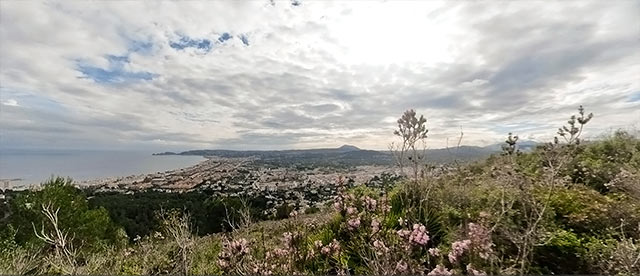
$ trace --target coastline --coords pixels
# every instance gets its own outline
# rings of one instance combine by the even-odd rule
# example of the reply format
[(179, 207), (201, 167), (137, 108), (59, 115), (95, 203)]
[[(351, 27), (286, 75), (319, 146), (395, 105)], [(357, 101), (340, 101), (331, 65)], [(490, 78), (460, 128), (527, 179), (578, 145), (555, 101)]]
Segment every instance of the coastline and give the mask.
[(116, 179), (183, 169), (197, 165), (208, 160), (202, 156), (154, 156), (151, 152), (129, 151), (82, 151), (48, 150), (43, 152), (33, 151), (16, 151), (7, 154), (3, 154), (0, 159), (0, 189), (21, 190), (40, 187), (41, 183), (53, 177), (71, 177), (77, 185), (83, 187), (88, 183), (108, 182)]

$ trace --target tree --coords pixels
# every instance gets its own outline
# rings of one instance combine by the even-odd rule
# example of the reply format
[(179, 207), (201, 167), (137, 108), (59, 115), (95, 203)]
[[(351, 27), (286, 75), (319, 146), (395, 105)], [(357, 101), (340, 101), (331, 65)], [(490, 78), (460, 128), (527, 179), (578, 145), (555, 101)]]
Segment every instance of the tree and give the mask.
[(42, 206), (48, 206), (51, 210), (56, 210), (57, 227), (74, 235), (75, 246), (80, 247), (81, 243), (86, 247), (114, 244), (123, 240), (125, 233), (112, 222), (106, 208), (89, 209), (86, 197), (82, 191), (73, 186), (73, 180), (56, 177), (49, 180), (42, 184), (42, 189), (27, 191), (19, 195), (11, 202), (9, 224), (17, 230), (15, 239), (18, 244), (23, 244), (40, 241), (34, 232), (33, 227), (39, 228), (44, 227), (43, 231), (48, 232), (54, 231), (49, 218), (42, 211)]
[(427, 137), (428, 130), (426, 127), (426, 119), (421, 114), (419, 118), (416, 115), (415, 110), (411, 109), (404, 112), (402, 116), (398, 120), (398, 129), (394, 130), (394, 135), (399, 136), (402, 142), (398, 145), (391, 144), (391, 150), (402, 173), (404, 173), (404, 165), (407, 159), (412, 166), (414, 182), (417, 182), (419, 174), (424, 157), (424, 150), (419, 150), (419, 142), (424, 142)]

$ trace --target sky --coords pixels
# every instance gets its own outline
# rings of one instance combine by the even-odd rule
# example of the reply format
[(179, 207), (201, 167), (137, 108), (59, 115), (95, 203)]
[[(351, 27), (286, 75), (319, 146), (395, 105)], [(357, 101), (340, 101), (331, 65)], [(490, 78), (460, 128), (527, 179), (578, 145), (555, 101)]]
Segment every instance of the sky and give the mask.
[(461, 144), (481, 146), (500, 143), (510, 131), (526, 140), (549, 141), (581, 104), (596, 117), (586, 126), (585, 137), (594, 139), (620, 128), (635, 130), (640, 126), (640, 1), (343, 1), (125, 1), (4, 1), (0, 1), (0, 148), (189, 150), (194, 149), (284, 149), (336, 147), (346, 143), (369, 149), (384, 149), (394, 140), (393, 131), (403, 111), (412, 108), (427, 118), (428, 148), (438, 148), (454, 144), (461, 131), (465, 134)]

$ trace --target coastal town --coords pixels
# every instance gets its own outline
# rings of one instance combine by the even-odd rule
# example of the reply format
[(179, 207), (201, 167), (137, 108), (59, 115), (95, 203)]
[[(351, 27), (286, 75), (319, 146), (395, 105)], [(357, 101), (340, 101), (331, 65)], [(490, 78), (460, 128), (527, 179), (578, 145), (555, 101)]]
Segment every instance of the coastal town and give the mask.
[(79, 182), (78, 186), (90, 189), (97, 193), (104, 192), (118, 192), (130, 194), (150, 190), (171, 193), (177, 193), (197, 190), (213, 192), (214, 195), (222, 197), (263, 197), (268, 200), (267, 204), (272, 210), (283, 205), (296, 206), (300, 209), (317, 208), (329, 201), (335, 196), (339, 185), (355, 186), (359, 185), (376, 186), (384, 185), (385, 179), (397, 177), (397, 173), (392, 167), (372, 165), (340, 168), (316, 167), (276, 166), (263, 163), (259, 158), (252, 157), (242, 158), (232, 158), (209, 156), (205, 161), (190, 167), (148, 174), (85, 181)]

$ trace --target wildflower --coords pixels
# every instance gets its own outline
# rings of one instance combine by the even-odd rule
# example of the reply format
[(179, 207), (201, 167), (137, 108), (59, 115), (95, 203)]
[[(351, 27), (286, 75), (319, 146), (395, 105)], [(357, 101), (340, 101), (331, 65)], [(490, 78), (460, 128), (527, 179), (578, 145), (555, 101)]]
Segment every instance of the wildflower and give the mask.
[(380, 223), (378, 219), (377, 218), (373, 218), (371, 222), (372, 233), (377, 233), (379, 230)]
[(325, 255), (337, 255), (340, 251), (340, 244), (336, 239), (332, 239), (334, 240), (328, 244), (321, 249), (321, 253)]
[(283, 236), (282, 240), (285, 248), (289, 249), (290, 248), (293, 246), (293, 241), (299, 238), (300, 237), (300, 233), (298, 232), (285, 232), (284, 234), (283, 232)]
[(365, 208), (370, 211), (375, 211), (375, 210), (377, 206), (377, 202), (375, 199), (368, 197), (370, 196), (365, 196), (363, 199), (363, 200), (365, 204)]
[(389, 250), (386, 246), (383, 241), (377, 240), (376, 239), (373, 243), (374, 248), (378, 251), (375, 252), (378, 254), (387, 253)]
[(314, 257), (315, 257), (316, 253), (314, 249), (312, 247), (307, 253), (307, 258), (310, 259)]
[(427, 233), (426, 228), (424, 225), (418, 224), (414, 224), (413, 229), (409, 237), (409, 241), (419, 245), (426, 245), (429, 240), (429, 237)]
[(477, 270), (471, 265), (473, 264), (468, 264), (466, 268), (467, 270), (468, 275), (473, 276), (487, 276), (487, 273), (483, 271), (479, 270)]
[(398, 222), (401, 226), (404, 225), (404, 221), (405, 222), (403, 218), (401, 216), (398, 220)]
[(294, 211), (290, 212), (289, 217), (294, 218), (298, 216), (298, 212), (296, 210), (292, 210)]
[(227, 244), (227, 247), (231, 249), (233, 253), (236, 253), (242, 255), (247, 254), (249, 253), (249, 249), (248, 242), (246, 239), (242, 238), (242, 239), (232, 241), (232, 242)]
[(292, 242), (293, 238), (293, 234), (290, 232), (286, 232), (284, 233), (283, 234), (283, 239), (282, 239), (285, 246), (286, 248), (291, 247)]
[(402, 237), (400, 238), (405, 238), (409, 236), (411, 233), (411, 231), (404, 229), (400, 230), (397, 231), (398, 236)]
[(401, 260), (396, 264), (395, 270), (399, 273), (402, 273), (406, 271), (408, 267), (408, 264), (405, 262)]
[(354, 207), (348, 207), (346, 210), (347, 215), (352, 215), (356, 213), (357, 213), (357, 209)]
[(273, 256), (277, 257), (281, 257), (285, 256), (289, 254), (289, 251), (284, 249), (279, 248), (275, 248), (277, 249), (273, 250)]
[(452, 248), (448, 255), (448, 258), (451, 263), (453, 263), (457, 262), (459, 256), (460, 257), (467, 249), (468, 251), (470, 244), (471, 246), (471, 240), (466, 240), (460, 241), (456, 241), (452, 244)]
[(430, 272), (426, 275), (429, 276), (448, 276), (452, 275), (452, 272), (445, 267), (441, 265), (436, 265), (436, 268), (435, 268)]
[(391, 207), (388, 203), (387, 201), (381, 201), (379, 205), (380, 210), (383, 212), (389, 212), (391, 211)]
[(318, 240), (314, 241), (314, 246), (317, 248), (321, 248), (323, 245), (322, 241)]
[(430, 255), (435, 257), (440, 256), (440, 249), (436, 248), (430, 248), (428, 251)]
[(351, 219), (347, 221), (348, 226), (350, 230), (356, 230), (360, 225), (360, 219), (358, 216), (357, 218)]
[(493, 243), (491, 241), (490, 231), (485, 227), (481, 225), (473, 223), (468, 223), (468, 236), (472, 243), (473, 247), (478, 253), (480, 257), (484, 259), (488, 259), (490, 254), (492, 250)]
[(218, 266), (222, 268), (224, 268), (228, 267), (229, 263), (226, 260), (220, 259), (217, 262)]

